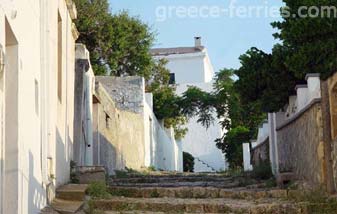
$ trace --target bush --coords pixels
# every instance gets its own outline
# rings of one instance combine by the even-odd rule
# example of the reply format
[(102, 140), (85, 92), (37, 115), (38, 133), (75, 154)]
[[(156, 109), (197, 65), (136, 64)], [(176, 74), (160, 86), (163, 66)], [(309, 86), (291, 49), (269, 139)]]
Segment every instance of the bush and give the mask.
[(271, 166), (272, 165), (268, 162), (270, 161), (264, 161), (266, 162), (261, 162), (259, 165), (255, 166), (252, 172), (252, 177), (254, 177), (256, 179), (265, 180), (269, 179), (273, 177)]
[(194, 172), (194, 157), (190, 154), (186, 152), (183, 152), (183, 168), (184, 172)]
[(111, 195), (108, 191), (106, 184), (103, 182), (92, 182), (89, 186), (87, 191), (89, 195), (90, 196), (95, 199), (105, 199), (111, 197)]

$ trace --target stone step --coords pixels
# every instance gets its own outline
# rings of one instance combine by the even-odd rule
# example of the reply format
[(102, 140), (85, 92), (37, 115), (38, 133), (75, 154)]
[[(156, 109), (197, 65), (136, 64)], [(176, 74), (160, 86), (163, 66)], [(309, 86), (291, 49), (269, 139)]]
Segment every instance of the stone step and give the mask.
[(121, 174), (127, 175), (128, 178), (135, 178), (154, 177), (164, 177), (162, 178), (169, 177), (173, 177), (177, 178), (182, 177), (230, 177), (226, 175), (219, 173), (190, 173), (172, 172), (154, 171), (142, 173), (135, 172), (137, 173), (130, 172), (126, 172), (120, 171), (118, 172), (124, 172)]
[(196, 182), (175, 182), (155, 183), (127, 183), (123, 182), (117, 183), (112, 183), (108, 186), (115, 187), (208, 187), (227, 188), (231, 188), (240, 187), (246, 185), (238, 181), (228, 182), (211, 182), (203, 181), (200, 181)]
[(74, 214), (81, 209), (84, 204), (84, 202), (82, 201), (73, 201), (58, 199), (57, 198), (52, 201), (52, 208), (61, 214)]
[(159, 212), (143, 211), (107, 211), (103, 213), (106, 214), (166, 214), (163, 212)]
[(199, 177), (189, 176), (187, 177), (143, 177), (123, 178), (115, 178), (111, 179), (112, 184), (113, 183), (146, 183), (166, 183), (171, 182), (169, 183), (176, 182), (199, 182), (206, 181), (211, 182), (209, 181), (216, 182), (232, 182), (234, 178), (230, 177)]
[(49, 207), (45, 207), (45, 208), (41, 210), (40, 214), (59, 214), (59, 212), (55, 211), (53, 208)]
[(252, 201), (233, 199), (188, 199), (166, 198), (121, 198), (118, 197), (107, 200), (97, 200), (93, 201), (94, 208), (100, 209), (106, 211), (133, 211), (137, 210), (146, 211), (159, 212), (184, 213), (182, 212), (191, 213), (242, 213), (267, 214), (282, 213), (293, 214), (300, 213), (298, 207), (294, 204), (288, 202), (268, 199), (258, 201)]
[(88, 185), (84, 184), (68, 184), (58, 188), (56, 191), (56, 197), (60, 199), (74, 201), (81, 201), (85, 200), (85, 196)]
[(244, 199), (248, 199), (275, 198), (287, 198), (287, 190), (275, 189), (263, 190), (259, 189), (253, 190), (248, 190), (244, 188), (226, 189), (207, 187), (190, 187), (168, 188), (158, 188), (150, 187), (146, 188), (126, 187), (111, 187), (109, 190), (112, 195), (117, 196), (137, 198), (162, 198), (166, 197), (173, 198), (225, 198)]
[(104, 167), (102, 166), (77, 166), (75, 170), (79, 180), (80, 185), (81, 184), (89, 184), (93, 182), (106, 182), (106, 172)]

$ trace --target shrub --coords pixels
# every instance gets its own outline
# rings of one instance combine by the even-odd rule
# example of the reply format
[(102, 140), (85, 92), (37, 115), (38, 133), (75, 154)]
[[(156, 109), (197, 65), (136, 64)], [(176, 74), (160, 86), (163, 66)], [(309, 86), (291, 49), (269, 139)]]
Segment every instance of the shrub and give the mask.
[(111, 195), (108, 191), (106, 184), (103, 182), (92, 182), (89, 186), (87, 191), (89, 195), (90, 196), (95, 199), (105, 199), (111, 197)]
[(186, 152), (183, 152), (183, 168), (184, 172), (194, 172), (194, 157), (190, 154)]
[(259, 165), (255, 166), (252, 172), (252, 177), (254, 177), (256, 179), (265, 180), (269, 179), (273, 177), (271, 166), (272, 165), (268, 162), (270, 161), (264, 161), (266, 162), (261, 162)]

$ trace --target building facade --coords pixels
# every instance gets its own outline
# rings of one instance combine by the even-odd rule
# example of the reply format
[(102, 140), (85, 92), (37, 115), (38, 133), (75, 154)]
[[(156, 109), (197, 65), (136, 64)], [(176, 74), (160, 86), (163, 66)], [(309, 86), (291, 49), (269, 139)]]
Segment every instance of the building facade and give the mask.
[[(168, 60), (167, 68), (171, 71), (171, 79), (176, 85), (176, 91), (178, 95), (182, 95), (190, 86), (194, 86), (208, 92), (213, 91), (213, 85), (214, 71), (206, 48), (202, 46), (200, 37), (195, 37), (195, 47), (189, 47), (167, 48), (152, 49), (151, 53), (155, 59), (159, 59), (163, 58)], [(216, 146), (215, 140), (222, 137), (225, 131), (219, 124), (220, 120), (216, 119), (213, 124), (207, 129), (197, 122), (198, 118), (191, 118), (187, 124), (188, 132), (183, 140), (182, 138), (183, 151), (190, 153), (195, 157), (195, 172), (212, 172), (224, 170), (228, 167), (227, 166), (224, 155)], [(214, 113), (214, 118), (217, 118), (216, 114)]]
[(74, 78), (75, 44), (78, 34), (73, 22), (76, 17), (76, 7), (71, 1), (60, 0), (50, 1), (19, 1), (3, 0), (0, 4), (0, 89), (0, 119), (1, 123), (0, 132), (1, 161), (0, 176), (0, 214), (32, 214), (39, 213), (41, 208), (45, 206), (48, 200), (52, 200), (55, 188), (69, 181), (69, 170), (73, 147)]

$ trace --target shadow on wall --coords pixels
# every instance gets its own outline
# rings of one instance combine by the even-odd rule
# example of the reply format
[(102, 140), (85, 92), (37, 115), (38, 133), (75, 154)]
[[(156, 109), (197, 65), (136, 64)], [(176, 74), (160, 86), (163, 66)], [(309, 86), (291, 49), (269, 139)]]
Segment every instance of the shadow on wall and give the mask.
[[(46, 193), (44, 190), (43, 185), (35, 178), (34, 173), (35, 167), (40, 167), (38, 166), (34, 166), (34, 159), (33, 155), (30, 150), (29, 153), (29, 176), (25, 178), (28, 185), (28, 198), (27, 196), (28, 201), (28, 205), (27, 210), (23, 207), (22, 208), (23, 211), (28, 211), (28, 213), (39, 213), (46, 200), (46, 196), (45, 198)], [(21, 203), (25, 197), (21, 196)]]
[(99, 147), (97, 147), (97, 151), (95, 151), (95, 154), (100, 154), (94, 159), (98, 161), (94, 164), (101, 165), (103, 165), (107, 170), (109, 175), (113, 175), (115, 170), (121, 170), (125, 169), (126, 165), (126, 162), (123, 157), (122, 152), (111, 143), (110, 142), (103, 134), (95, 132), (95, 136), (99, 135)]
[(72, 148), (71, 150), (72, 142), (69, 140), (71, 139), (67, 132), (67, 136), (68, 142), (64, 142), (64, 141), (61, 136), (60, 132), (58, 128), (56, 128), (56, 149), (55, 164), (56, 168), (55, 169), (56, 183), (56, 187), (63, 184), (67, 183), (70, 179), (70, 168), (71, 154)]

